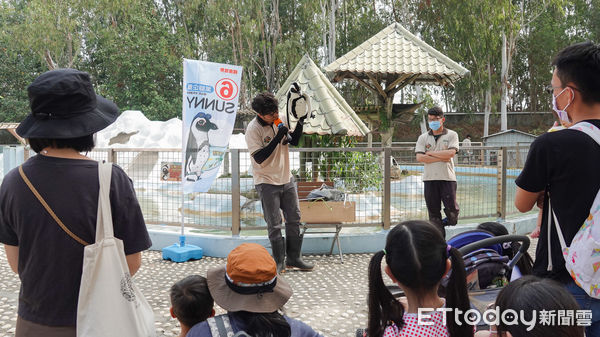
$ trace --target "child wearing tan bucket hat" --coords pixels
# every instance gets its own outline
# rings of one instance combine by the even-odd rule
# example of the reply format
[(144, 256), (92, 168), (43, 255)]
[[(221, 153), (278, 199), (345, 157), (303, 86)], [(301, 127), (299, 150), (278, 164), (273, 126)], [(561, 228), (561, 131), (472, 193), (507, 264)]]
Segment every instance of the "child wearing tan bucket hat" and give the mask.
[(225, 336), (229, 332), (238, 333), (242, 330), (251, 336), (311, 337), (320, 335), (307, 325), (299, 321), (283, 315), (280, 311), (291, 296), (293, 292), (289, 284), (277, 274), (276, 263), (264, 247), (254, 243), (245, 243), (232, 250), (228, 256), (226, 265), (209, 269), (207, 273), (207, 281), (209, 289), (216, 303), (228, 312), (195, 325), (188, 333), (186, 337)]

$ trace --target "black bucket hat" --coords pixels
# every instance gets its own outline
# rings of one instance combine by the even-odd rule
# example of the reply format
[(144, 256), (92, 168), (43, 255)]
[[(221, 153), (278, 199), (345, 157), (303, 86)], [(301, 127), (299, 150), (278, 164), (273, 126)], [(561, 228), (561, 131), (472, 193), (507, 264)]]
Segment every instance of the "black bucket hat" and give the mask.
[(103, 129), (115, 121), (119, 114), (119, 110), (115, 103), (95, 94), (90, 78), (88, 73), (72, 69), (59, 69), (46, 72), (35, 79), (27, 88), (29, 97), (31, 112), (20, 124), (16, 130), (17, 134), (24, 138), (64, 139), (81, 137), (93, 134)]

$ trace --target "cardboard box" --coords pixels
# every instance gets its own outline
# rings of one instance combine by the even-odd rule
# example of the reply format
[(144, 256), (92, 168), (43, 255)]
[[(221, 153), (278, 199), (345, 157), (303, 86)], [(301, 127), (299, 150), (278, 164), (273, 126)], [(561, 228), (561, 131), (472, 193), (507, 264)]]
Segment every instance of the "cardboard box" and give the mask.
[(352, 222), (356, 220), (355, 212), (356, 206), (354, 201), (350, 202), (318, 201), (301, 201), (299, 202), (301, 214), (301, 222), (308, 223), (329, 223)]

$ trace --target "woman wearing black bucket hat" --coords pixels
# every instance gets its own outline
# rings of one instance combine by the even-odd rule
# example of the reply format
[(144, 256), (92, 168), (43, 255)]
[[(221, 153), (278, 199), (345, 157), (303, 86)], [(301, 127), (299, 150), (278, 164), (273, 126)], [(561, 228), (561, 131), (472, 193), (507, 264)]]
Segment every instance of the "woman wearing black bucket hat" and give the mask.
[[(95, 94), (89, 74), (73, 69), (60, 69), (47, 72), (37, 77), (28, 88), (31, 112), (16, 130), (20, 136), (27, 139), (31, 147), (38, 155), (32, 157), (19, 168), (7, 173), (0, 187), (0, 243), (4, 244), (9, 264), (21, 279), (16, 336), (72, 337), (76, 335), (76, 312), (83, 260), (84, 243), (94, 242), (98, 199), (98, 163), (81, 153), (89, 151), (94, 147), (94, 134), (114, 122), (120, 112), (113, 102)], [(141, 251), (150, 247), (151, 243), (131, 181), (122, 169), (113, 164), (110, 194), (115, 236), (123, 241), (130, 271), (133, 275), (141, 264)], [(41, 204), (44, 199), (47, 208)]]
[(229, 253), (226, 266), (217, 267), (209, 269), (207, 273), (207, 281), (210, 293), (217, 304), (229, 313), (210, 318), (206, 321), (197, 324), (188, 332), (187, 337), (224, 337), (232, 335), (239, 336), (266, 337), (317, 337), (321, 336), (306, 324), (283, 315), (279, 312), (292, 295), (292, 290), (290, 286), (282, 277), (278, 276), (275, 261), (263, 246), (255, 243), (246, 243), (238, 246)]

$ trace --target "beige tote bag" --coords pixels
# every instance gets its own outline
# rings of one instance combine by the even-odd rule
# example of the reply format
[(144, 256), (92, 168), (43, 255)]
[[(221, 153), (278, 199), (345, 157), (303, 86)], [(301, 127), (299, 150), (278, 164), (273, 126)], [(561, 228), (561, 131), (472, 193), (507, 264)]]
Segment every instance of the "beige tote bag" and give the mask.
[(100, 189), (95, 243), (84, 247), (84, 258), (77, 314), (77, 337), (115, 337), (119, 336), (136, 337), (148, 337), (155, 336), (154, 315), (153, 311), (149, 304), (131, 279), (124, 252), (123, 241), (114, 237), (111, 209), (109, 196), (112, 167), (112, 163), (99, 163), (99, 171)]

